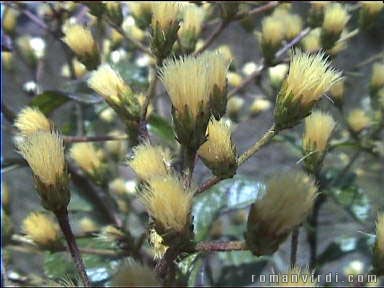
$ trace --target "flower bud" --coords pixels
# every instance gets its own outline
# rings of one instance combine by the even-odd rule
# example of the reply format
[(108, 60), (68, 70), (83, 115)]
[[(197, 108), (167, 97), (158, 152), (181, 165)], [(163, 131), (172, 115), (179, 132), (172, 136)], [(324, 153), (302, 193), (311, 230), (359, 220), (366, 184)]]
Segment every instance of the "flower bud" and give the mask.
[(271, 16), (269, 16), (264, 18), (262, 22), (261, 37), (260, 42), (261, 40), (261, 47), (262, 53), (265, 59), (267, 64), (273, 63), (275, 54), (281, 46), (283, 40), (285, 36), (284, 32), (285, 30), (283, 22), (280, 18)]
[(169, 174), (170, 170), (171, 160), (171, 156), (169, 151), (159, 146), (152, 146), (148, 143), (144, 143), (135, 147), (133, 153), (134, 154), (132, 158), (127, 164), (132, 168), (139, 178), (145, 181), (148, 181), (152, 178), (158, 176), (165, 176)]
[(1, 58), (2, 64), (2, 68), (3, 66), (4, 71), (11, 71), (13, 70), (14, 58), (12, 52), (6, 51), (2, 51)]
[(120, 265), (119, 270), (112, 278), (112, 287), (156, 287), (160, 286), (161, 282), (157, 278), (155, 272), (148, 267), (138, 263), (131, 261), (133, 262), (127, 262)]
[(276, 90), (280, 89), (282, 83), (288, 72), (288, 65), (286, 64), (279, 64), (277, 65), (268, 69), (268, 74), (269, 78), (272, 88), (276, 89)]
[(262, 112), (267, 110), (271, 108), (272, 107), (272, 103), (269, 100), (261, 98), (257, 97), (259, 98), (255, 98), (249, 109), (252, 116), (255, 116)]
[(302, 39), (301, 43), (303, 48), (305, 52), (312, 53), (319, 51), (321, 48), (321, 42), (320, 38), (321, 30), (320, 28), (316, 28), (312, 30), (311, 31), (307, 36), (306, 36)]
[(27, 62), (29, 65), (34, 66), (37, 64), (38, 60), (42, 58), (45, 54), (45, 49), (46, 45), (43, 39), (38, 37), (33, 38), (27, 35), (26, 35), (19, 37), (17, 40), (17, 45), (23, 57)]
[(258, 199), (252, 206), (248, 217), (247, 230), (245, 237), (247, 245), (254, 255), (258, 256), (271, 254), (275, 252), (280, 244), (284, 241), (292, 230), (304, 220), (312, 208), (316, 196), (317, 188), (313, 180), (307, 175), (301, 172), (291, 172), (283, 174), (276, 175), (269, 180), (267, 184), (266, 190), (261, 199)]
[(91, 31), (87, 28), (78, 24), (74, 24), (67, 27), (65, 32), (65, 36), (62, 40), (68, 45), (75, 54), (81, 63), (82, 63), (86, 66), (87, 70), (95, 70), (99, 66), (100, 62), (100, 55), (98, 47), (96, 42), (92, 35)]
[(85, 233), (90, 233), (94, 232), (98, 230), (98, 227), (96, 223), (91, 219), (87, 217), (83, 217), (79, 222), (79, 225), (82, 232)]
[(384, 274), (384, 213), (382, 213), (378, 215), (376, 225), (376, 238), (374, 251), (373, 264), (375, 273), (379, 276), (383, 276)]
[(106, 14), (109, 20), (113, 23), (118, 26), (122, 26), (121, 25), (123, 21), (123, 15), (122, 10), (121, 3), (113, 1), (109, 2), (106, 2), (105, 4), (106, 10)]
[(336, 83), (330, 88), (329, 93), (333, 100), (336, 106), (340, 108), (342, 106), (343, 102), (345, 86), (344, 83), (344, 78)]
[(384, 3), (381, 1), (360, 1), (359, 3), (361, 7), (359, 13), (359, 21), (360, 27), (364, 29), (368, 29), (373, 26), (374, 22), (377, 18), (380, 12), (384, 7)]
[(193, 193), (190, 189), (185, 189), (179, 179), (174, 176), (168, 176), (164, 177), (156, 177), (149, 180), (148, 184), (141, 197), (142, 202), (154, 222), (154, 227), (156, 231), (163, 239), (165, 245), (169, 246), (190, 245), (189, 241), (192, 239), (192, 226), (191, 210)]
[(183, 19), (181, 27), (178, 33), (180, 41), (182, 47), (186, 53), (190, 53), (194, 51), (196, 43), (201, 32), (202, 27), (205, 17), (205, 11), (204, 9), (193, 4), (185, 6), (183, 13)]
[(207, 141), (200, 146), (198, 153), (205, 165), (211, 169), (213, 174), (223, 179), (227, 178), (231, 178), (236, 173), (237, 167), (237, 157), (236, 148), (231, 138), (231, 128), (222, 121), (217, 121), (212, 119), (209, 124), (207, 130)]
[(364, 110), (360, 109), (354, 109), (348, 114), (347, 119), (347, 123), (349, 127), (349, 128), (353, 133), (357, 134), (361, 132), (365, 129), (370, 127), (372, 123), (371, 119), (366, 114)]
[(1, 189), (1, 198), (2, 210), (3, 208), (6, 213), (9, 213), (10, 207), (9, 208), (10, 201), (9, 192), (9, 188), (6, 182), (2, 178)]
[(297, 50), (292, 53), (289, 71), (287, 76), (283, 83), (279, 93), (277, 97), (274, 115), (276, 128), (281, 129), (292, 127), (309, 114), (314, 104), (320, 100), (321, 96), (331, 88), (341, 77), (341, 73), (331, 68), (329, 63), (322, 52), (312, 55)]
[(10, 7), (6, 7), (4, 10), (4, 12), (2, 18), (2, 23), (3, 31), (8, 34), (11, 35), (13, 35), (15, 31), (16, 26), (18, 17), (20, 12)]
[(285, 37), (289, 42), (293, 39), (302, 31), (303, 27), (303, 23), (301, 17), (298, 15), (292, 14), (288, 14), (282, 18), (282, 20), (285, 25)]
[(331, 49), (339, 38), (349, 19), (350, 18), (347, 11), (341, 4), (337, 3), (332, 3), (326, 7), (322, 27), (321, 35), (321, 39), (322, 47), (326, 49)]
[(55, 213), (66, 209), (70, 200), (69, 183), (69, 176), (67, 173), (66, 165), (64, 155), (64, 148), (63, 141), (60, 135), (55, 132), (38, 131), (27, 137), (16, 146), (23, 157), (27, 161), (33, 172), (37, 191), (39, 193), (43, 207)]
[(234, 87), (240, 87), (243, 81), (242, 76), (240, 74), (233, 72), (228, 72), (227, 76), (228, 84)]
[(49, 217), (42, 213), (35, 212), (29, 214), (23, 221), (22, 225), (22, 229), (28, 238), (32, 240), (35, 244), (43, 248), (49, 249), (53, 249), (59, 247), (60, 247), (60, 238), (59, 240), (60, 234), (59, 229), (56, 223), (52, 221)]
[(227, 107), (227, 113), (230, 119), (234, 121), (238, 121), (239, 115), (244, 105), (244, 99), (238, 96), (233, 96), (228, 100)]
[(384, 87), (384, 63), (377, 62), (373, 64), (372, 68), (372, 72), (370, 82), (370, 93), (373, 98), (375, 98), (375, 94), (383, 87)]
[(109, 183), (109, 191), (113, 194), (120, 196), (123, 196), (127, 194), (127, 190), (126, 183), (123, 178), (115, 178), (114, 180)]
[(302, 145), (304, 156), (304, 165), (307, 171), (311, 173), (317, 172), (323, 160), (328, 146), (329, 140), (334, 130), (336, 124), (331, 115), (319, 111), (315, 111), (309, 116), (305, 120), (305, 131), (303, 136)]
[(37, 108), (27, 107), (19, 112), (15, 120), (15, 126), (19, 131), (20, 134), (25, 137), (30, 136), (36, 132), (40, 131), (44, 131), (49, 132), (53, 130), (53, 123), (41, 112)]
[(93, 143), (88, 142), (86, 143), (77, 143), (73, 144), (70, 150), (70, 156), (73, 161), (87, 174), (94, 180), (99, 183), (102, 183), (106, 175), (106, 167), (103, 162), (103, 156), (95, 147)]
[(105, 122), (107, 123), (111, 123), (116, 118), (116, 114), (114, 110), (110, 107), (106, 107), (99, 115), (100, 119)]
[[(87, 72), (87, 70), (85, 66), (75, 58), (72, 61), (72, 63), (74, 71), (76, 78), (82, 78)], [(68, 64), (64, 64), (61, 71), (61, 75), (65, 77), (70, 78), (71, 76), (70, 68), (69, 68)]]
[(160, 63), (167, 57), (168, 57), (172, 49), (173, 45), (177, 39), (177, 35), (179, 28), (179, 19), (178, 19), (181, 6), (179, 2), (153, 2), (152, 5), (152, 11), (151, 36), (152, 36), (151, 43), (151, 49), (154, 55), (158, 58)]
[(145, 29), (150, 25), (152, 16), (152, 3), (150, 2), (129, 2), (128, 4), (133, 17), (134, 17), (135, 21), (135, 22), (140, 29)]

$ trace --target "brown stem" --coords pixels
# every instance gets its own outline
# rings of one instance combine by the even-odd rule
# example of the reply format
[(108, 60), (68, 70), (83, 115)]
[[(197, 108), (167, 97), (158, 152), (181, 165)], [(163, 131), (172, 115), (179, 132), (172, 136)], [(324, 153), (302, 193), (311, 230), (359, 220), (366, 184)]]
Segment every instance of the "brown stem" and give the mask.
[(195, 195), (199, 194), (209, 189), (216, 184), (221, 181), (221, 178), (217, 177), (214, 177), (208, 180), (202, 185), (201, 185), (195, 193)]
[(290, 257), (290, 266), (292, 267), (296, 265), (297, 255), (298, 247), (299, 231), (299, 227), (295, 227), (297, 228), (294, 228), (293, 232), (292, 232)]
[(270, 2), (266, 4), (259, 7), (257, 7), (248, 11), (242, 12), (243, 13), (238, 13), (234, 18), (234, 20), (240, 20), (246, 17), (257, 15), (267, 11), (279, 5), (279, 1), (270, 1)]
[(73, 259), (80, 276), (85, 287), (90, 287), (90, 284), (81, 255), (74, 236), (72, 232), (71, 227), (69, 223), (68, 213), (66, 209), (63, 211), (59, 211), (55, 213), (57, 219), (60, 227), (64, 235), (71, 255)]
[(129, 138), (126, 136), (120, 136), (104, 135), (102, 136), (63, 136), (63, 139), (65, 143), (70, 143), (89, 142), (97, 142), (112, 141), (116, 141), (125, 140)]
[(221, 21), (216, 27), (215, 29), (202, 46), (192, 54), (195, 56), (201, 53), (207, 49), (213, 42), (223, 31), (229, 24), (231, 22), (225, 21)]
[(245, 241), (231, 241), (227, 242), (217, 241), (212, 241), (208, 242), (201, 242), (197, 243), (195, 247), (195, 251), (205, 252), (214, 251), (238, 251), (247, 250), (247, 247)]

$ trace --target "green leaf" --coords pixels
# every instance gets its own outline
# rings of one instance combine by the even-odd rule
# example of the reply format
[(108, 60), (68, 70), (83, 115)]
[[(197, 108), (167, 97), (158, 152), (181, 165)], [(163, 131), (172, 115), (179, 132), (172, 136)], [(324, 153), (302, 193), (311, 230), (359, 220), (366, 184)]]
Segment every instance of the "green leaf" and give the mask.
[(68, 101), (69, 99), (63, 92), (51, 90), (48, 90), (40, 94), (33, 98), (31, 102), (30, 101), (29, 106), (33, 107), (37, 107), (40, 111), (47, 115)]
[(47, 277), (55, 279), (59, 279), (63, 277), (68, 274), (76, 274), (76, 271), (72, 261), (71, 260), (69, 253), (63, 252), (57, 253), (53, 253), (48, 252), (44, 253), (44, 259), (43, 266), (44, 272)]
[(164, 118), (158, 115), (154, 114), (151, 114), (148, 120), (149, 127), (149, 131), (156, 135), (160, 138), (165, 141), (169, 144), (174, 143), (175, 137), (175, 136), (172, 125)]
[(75, 80), (73, 81), (69, 81), (65, 83), (62, 89), (62, 90), (68, 98), (75, 100), (75, 101), (87, 104), (95, 104), (103, 101), (103, 98), (96, 94), (88, 85), (84, 80)]
[(236, 176), (233, 178), (222, 181), (209, 190), (201, 194), (195, 198), (192, 214), (194, 217), (195, 240), (200, 241), (206, 238), (213, 220), (215, 220), (220, 213), (243, 208), (253, 203), (257, 198), (260, 192), (264, 189), (264, 185), (262, 183), (240, 176)]

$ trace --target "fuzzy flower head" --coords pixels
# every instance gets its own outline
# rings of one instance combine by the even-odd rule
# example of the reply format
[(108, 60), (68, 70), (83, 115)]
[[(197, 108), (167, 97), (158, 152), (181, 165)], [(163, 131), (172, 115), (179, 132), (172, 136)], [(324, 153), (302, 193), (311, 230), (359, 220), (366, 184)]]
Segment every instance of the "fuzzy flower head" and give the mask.
[(181, 10), (181, 3), (177, 2), (166, 1), (164, 2), (153, 2), (152, 5), (152, 27), (156, 27), (155, 26), (159, 27), (162, 31), (166, 30), (176, 22), (179, 16), (179, 14)]
[(88, 81), (88, 86), (102, 96), (106, 100), (116, 105), (120, 105), (122, 100), (121, 100), (123, 96), (132, 93), (130, 87), (126, 84), (122, 78), (119, 73), (112, 69), (108, 64), (103, 64), (105, 65), (100, 66), (97, 71), (93, 72), (91, 76)]
[(317, 283), (316, 278), (313, 272), (309, 271), (307, 268), (303, 269), (297, 266), (294, 267), (289, 269), (288, 272), (279, 274), (279, 280), (276, 286), (279, 287), (316, 287)]
[(320, 38), (321, 30), (320, 28), (316, 28), (312, 30), (311, 31), (307, 36), (306, 36), (302, 39), (301, 43), (304, 50), (309, 53), (313, 53), (319, 51), (321, 48), (321, 42)]
[(270, 17), (265, 17), (262, 22), (261, 39), (262, 43), (267, 44), (265, 45), (278, 46), (283, 41), (285, 34), (284, 34), (285, 29), (284, 24), (278, 17), (268, 16)]
[(331, 3), (333, 4), (327, 6), (325, 10), (324, 18), (322, 27), (327, 33), (336, 34), (340, 34), (346, 25), (350, 17), (349, 17), (348, 13), (345, 8), (341, 4), (337, 3)]
[(224, 178), (232, 177), (235, 173), (237, 168), (237, 157), (236, 148), (231, 138), (231, 130), (229, 126), (225, 122), (212, 119), (209, 124), (207, 130), (207, 141), (199, 148), (198, 153), (204, 162), (212, 171), (216, 176)]
[(247, 244), (255, 255), (263, 255), (273, 253), (278, 247), (281, 242), (284, 241), (293, 228), (301, 223), (312, 209), (316, 197), (317, 189), (314, 180), (303, 172), (290, 172), (276, 175), (268, 181), (266, 190), (261, 199), (258, 199), (252, 206), (248, 219), (246, 239)]
[(302, 143), (304, 154), (304, 161), (305, 167), (308, 171), (315, 172), (320, 166), (323, 160), (331, 136), (336, 124), (331, 115), (319, 111), (315, 111), (309, 116), (305, 120), (305, 131), (303, 137)]
[(138, 263), (131, 261), (133, 262), (128, 262), (124, 263), (120, 266), (118, 271), (112, 278), (112, 287), (155, 287), (159, 286), (160, 282), (156, 277), (155, 272), (148, 267)]
[(294, 125), (300, 120), (309, 114), (314, 104), (320, 99), (322, 95), (330, 89), (335, 83), (341, 79), (341, 73), (331, 68), (329, 63), (322, 52), (312, 55), (304, 53), (299, 50), (295, 50), (292, 54), (289, 71), (287, 76), (278, 95), (275, 111), (275, 119), (277, 127), (289, 127)]
[(272, 107), (272, 103), (268, 100), (263, 98), (258, 97), (256, 98), (255, 98), (251, 105), (249, 109), (252, 116), (254, 116), (258, 114), (271, 108)]
[(201, 31), (205, 16), (205, 12), (204, 8), (201, 8), (193, 4), (188, 4), (183, 10), (183, 21), (181, 27), (179, 31), (179, 35), (181, 35), (181, 37), (189, 37), (186, 35), (191, 34), (191, 37), (196, 38), (198, 37)]
[(364, 110), (360, 109), (354, 109), (348, 114), (347, 118), (347, 122), (349, 127), (354, 133), (358, 133), (367, 128), (371, 126), (372, 122), (370, 118), (365, 112)]
[(291, 40), (297, 36), (301, 31), (303, 27), (303, 23), (301, 18), (299, 15), (291, 14), (286, 14), (288, 15), (284, 16), (282, 20), (285, 25), (285, 37), (289, 40)]
[(19, 131), (22, 136), (29, 136), (33, 134), (38, 131), (43, 131), (50, 132), (54, 126), (52, 124), (42, 112), (36, 108), (27, 107), (19, 112), (15, 121), (15, 126)]
[(55, 132), (52, 133), (40, 131), (31, 135), (17, 145), (21, 154), (29, 164), (34, 174), (38, 177), (40, 181), (47, 185), (55, 185), (63, 175), (65, 171), (64, 147), (62, 138)]
[(86, 66), (88, 70), (95, 70), (100, 63), (100, 57), (98, 47), (94, 38), (89, 28), (79, 24), (73, 24), (66, 27), (65, 32), (65, 36), (62, 40), (67, 44), (76, 55), (81, 62)]
[(205, 62), (206, 58), (204, 57), (197, 57), (187, 56), (182, 58), (169, 60), (165, 61), (164, 65), (160, 72), (160, 77), (168, 93), (172, 103), (178, 113), (183, 113), (187, 109), (193, 119), (197, 120), (198, 115), (201, 113), (201, 109), (208, 109), (209, 97), (211, 91), (211, 87), (209, 82), (210, 76), (208, 67)]
[(362, 6), (360, 7), (365, 10), (370, 16), (374, 16), (378, 14), (384, 7), (384, 3), (381, 1), (361, 1), (358, 3)]
[(319, 111), (315, 111), (309, 116), (305, 120), (305, 130), (303, 138), (303, 147), (305, 151), (318, 151), (322, 153), (326, 150), (329, 140), (334, 129), (336, 124), (331, 115)]
[(88, 142), (89, 143), (77, 143), (73, 144), (70, 150), (70, 156), (81, 169), (84, 170), (87, 174), (96, 176), (100, 171), (102, 169), (103, 161), (101, 153), (99, 152), (93, 144)]
[[(157, 177), (153, 178), (148, 181), (148, 186), (143, 193), (141, 197), (141, 201), (154, 221), (156, 231), (163, 237), (170, 232), (183, 234), (188, 232), (191, 221), (191, 211), (193, 192), (185, 189), (179, 179), (173, 176), (167, 176), (165, 177)], [(165, 244), (167, 244), (167, 239), (164, 238)]]
[(116, 178), (110, 182), (109, 185), (109, 191), (116, 195), (123, 196), (127, 193), (127, 188), (126, 183), (123, 178)]
[(142, 180), (147, 181), (151, 178), (157, 176), (166, 176), (169, 172), (172, 159), (169, 150), (166, 149), (160, 146), (153, 146), (149, 143), (145, 143), (135, 147), (132, 159), (128, 163), (129, 165), (134, 171)]
[(28, 238), (32, 240), (38, 245), (44, 247), (54, 247), (58, 243), (60, 235), (58, 227), (56, 223), (52, 221), (49, 217), (42, 213), (35, 212), (28, 215), (23, 221), (22, 225), (22, 229)]

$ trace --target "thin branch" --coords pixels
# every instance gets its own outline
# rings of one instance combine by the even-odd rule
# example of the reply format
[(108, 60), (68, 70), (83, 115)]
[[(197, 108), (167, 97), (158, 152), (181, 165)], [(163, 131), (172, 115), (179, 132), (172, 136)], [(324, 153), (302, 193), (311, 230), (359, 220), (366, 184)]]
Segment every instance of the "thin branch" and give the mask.
[(295, 227), (293, 231), (291, 237), (291, 243), (290, 260), (290, 266), (293, 267), (296, 265), (297, 255), (298, 247), (299, 231), (299, 227)]
[(105, 135), (101, 136), (63, 136), (64, 143), (70, 143), (89, 142), (95, 142), (114, 141), (120, 141), (128, 139), (128, 136), (116, 136), (108, 135)]
[(237, 251), (248, 250), (245, 241), (231, 241), (227, 242), (217, 241), (208, 241), (206, 242), (201, 242), (197, 243), (195, 247), (195, 251), (205, 252), (216, 251)]
[(269, 10), (279, 5), (279, 1), (272, 1), (262, 6), (257, 7), (248, 11), (245, 11), (241, 13), (238, 13), (234, 18), (234, 20), (240, 20), (244, 18), (260, 14)]
[(193, 53), (194, 57), (195, 56), (201, 53), (207, 49), (213, 42), (223, 31), (229, 24), (231, 22), (225, 21), (221, 21), (216, 27), (214, 31), (212, 33), (200, 48)]
[(297, 36), (285, 45), (275, 53), (275, 59), (279, 59), (291, 48), (300, 42), (304, 37), (310, 33), (311, 29), (312, 28), (306, 27), (308, 28), (303, 29)]
[(1, 111), (4, 116), (6, 120), (12, 124), (13, 124), (15, 119), (16, 119), (16, 113), (12, 110), (2, 101), (1, 104)]

